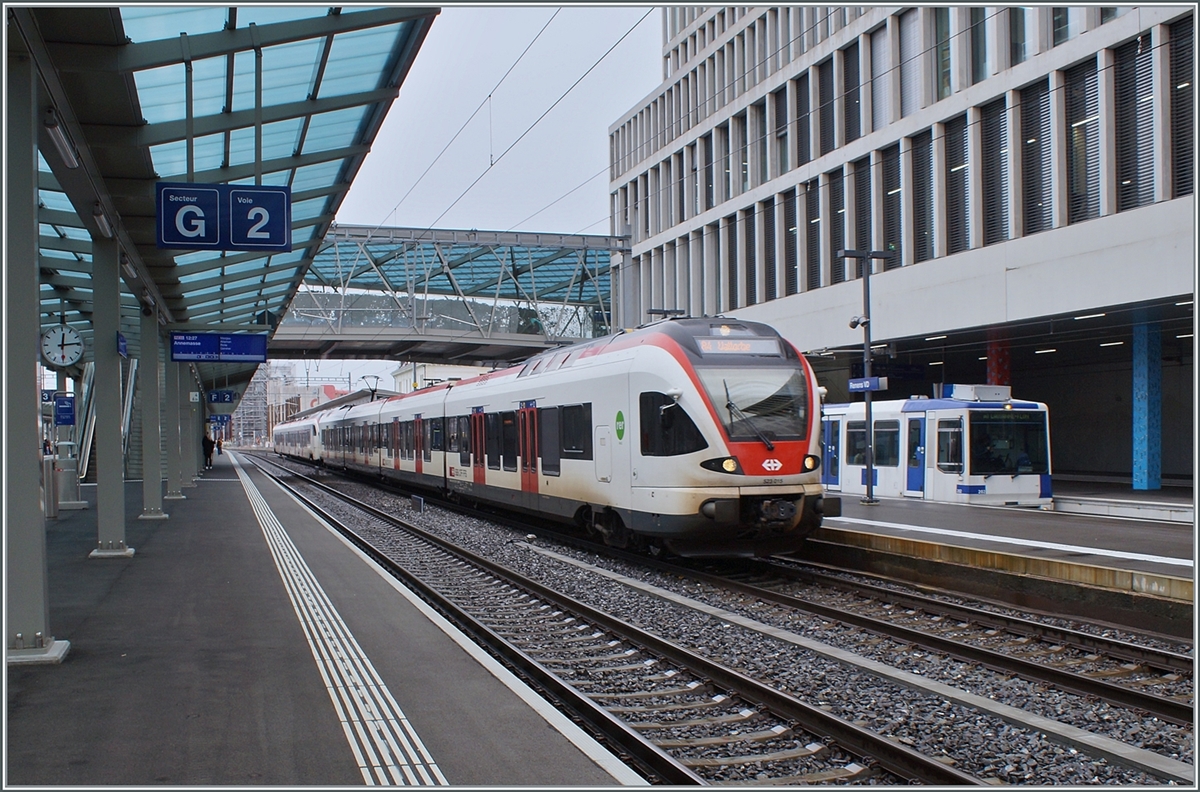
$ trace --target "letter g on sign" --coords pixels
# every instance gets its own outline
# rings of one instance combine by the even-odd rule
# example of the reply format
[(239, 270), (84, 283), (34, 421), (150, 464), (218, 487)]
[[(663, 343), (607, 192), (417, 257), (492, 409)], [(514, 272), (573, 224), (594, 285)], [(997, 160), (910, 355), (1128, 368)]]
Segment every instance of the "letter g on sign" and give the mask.
[[(175, 224), (177, 231), (185, 237), (191, 238), (204, 236), (206, 228), (206, 223), (203, 210), (194, 205), (188, 205), (180, 208), (176, 215)], [(199, 219), (190, 219), (193, 215), (198, 216)]]

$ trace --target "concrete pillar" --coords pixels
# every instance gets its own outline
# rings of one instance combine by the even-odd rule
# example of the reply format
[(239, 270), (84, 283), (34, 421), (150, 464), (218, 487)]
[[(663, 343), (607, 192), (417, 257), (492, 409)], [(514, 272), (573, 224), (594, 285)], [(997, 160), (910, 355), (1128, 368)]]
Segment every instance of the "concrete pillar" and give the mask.
[(1161, 338), (1159, 325), (1151, 323), (1142, 323), (1133, 326), (1133, 490), (1161, 490)]
[(40, 119), (36, 72), (28, 56), (10, 51), (6, 62), (6, 201), (4, 244), (4, 271), (3, 382), (6, 411), (15, 419), (5, 422), (2, 474), (6, 485), (4, 504), (6, 555), (6, 601), (5, 640), (7, 664), (62, 662), (70, 642), (54, 639), (50, 632), (50, 620), (44, 514), (40, 490), (41, 450), (38, 425), (40, 412), (37, 366), (39, 350), (39, 289), (37, 237), (37, 127)]
[(97, 481), (97, 516), (98, 538), (97, 548), (89, 555), (93, 558), (131, 557), (135, 551), (126, 545), (125, 526), (124, 458), (122, 443), (122, 379), (121, 358), (117, 348), (117, 336), (119, 328), (120, 295), (118, 269), (119, 251), (117, 241), (100, 238), (92, 240), (93, 258), (93, 354), (95, 365), (93, 385), (95, 396), (95, 434)]
[(180, 401), (179, 374), (180, 364), (168, 359), (165, 364), (165, 385), (163, 426), (165, 431), (163, 438), (167, 462), (167, 493), (163, 500), (182, 500), (187, 498), (182, 492), (182, 462), (180, 420)]
[(157, 314), (145, 308), (140, 323), (140, 337), (141, 355), (138, 386), (141, 392), (143, 479), (143, 509), (138, 519), (149, 520), (166, 519), (167, 515), (162, 510), (163, 497), (162, 488), (162, 447), (160, 425), (162, 406), (159, 387), (160, 351)]

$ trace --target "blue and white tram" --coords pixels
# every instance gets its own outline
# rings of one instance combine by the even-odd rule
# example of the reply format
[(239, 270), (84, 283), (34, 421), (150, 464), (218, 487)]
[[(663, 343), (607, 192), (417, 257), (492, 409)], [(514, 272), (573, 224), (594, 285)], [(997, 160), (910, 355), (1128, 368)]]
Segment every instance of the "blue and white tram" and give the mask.
[[(913, 397), (901, 400), (872, 401), (874, 496), (911, 498), (937, 502), (997, 505), (1042, 506), (1052, 502), (1048, 409), (1044, 403), (1013, 400), (1009, 386), (946, 385), (942, 398)], [(823, 405), (822, 432), (824, 446), (822, 480), (828, 490), (851, 494), (866, 494), (866, 427), (864, 402)]]

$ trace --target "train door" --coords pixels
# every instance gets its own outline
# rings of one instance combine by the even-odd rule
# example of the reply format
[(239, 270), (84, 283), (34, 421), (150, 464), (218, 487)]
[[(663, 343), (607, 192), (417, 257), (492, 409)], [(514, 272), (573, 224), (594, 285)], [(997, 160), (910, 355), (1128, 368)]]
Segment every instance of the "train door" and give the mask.
[(611, 430), (609, 426), (596, 426), (595, 431), (594, 453), (596, 478), (598, 482), (611, 482), (612, 476), (612, 443)]
[(418, 476), (423, 474), (424, 437), (423, 436), (424, 423), (419, 413), (414, 416), (414, 456), (415, 472)]
[(942, 411), (935, 414), (927, 412), (927, 445), (931, 459), (925, 484), (927, 499), (947, 503), (962, 502), (966, 500), (960, 489), (967, 484), (964, 461), (965, 411)]
[(822, 423), (822, 432), (823, 452), (821, 481), (827, 490), (840, 491), (840, 439), (841, 419), (823, 418)]
[(394, 470), (400, 470), (400, 436), (401, 430), (398, 416), (394, 416), (391, 425), (391, 432), (389, 440), (390, 452), (392, 456)]
[(925, 460), (926, 456), (925, 445), (926, 421), (924, 416), (915, 416), (910, 414), (906, 419), (906, 461), (907, 470), (904, 496), (915, 497), (924, 497), (925, 481)]
[(483, 485), (486, 481), (485, 455), (486, 451), (485, 432), (485, 418), (482, 407), (472, 409), (470, 420), (471, 445), (473, 453), (472, 463), (473, 473), (473, 483)]
[(518, 454), (520, 458), (521, 488), (523, 492), (538, 493), (538, 442), (536, 402), (532, 401), (520, 402), (520, 408), (518, 414)]

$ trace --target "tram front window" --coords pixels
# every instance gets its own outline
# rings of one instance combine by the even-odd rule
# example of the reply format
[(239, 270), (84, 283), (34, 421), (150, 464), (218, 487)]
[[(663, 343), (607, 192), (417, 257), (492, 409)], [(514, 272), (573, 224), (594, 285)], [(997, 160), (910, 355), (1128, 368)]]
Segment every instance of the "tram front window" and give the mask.
[(1049, 474), (1048, 432), (1045, 412), (1003, 410), (999, 411), (972, 411), (968, 414), (971, 448), (969, 473), (979, 475)]
[(807, 405), (808, 401), (807, 382), (802, 369), (784, 366), (754, 368), (710, 367), (697, 365), (696, 371), (714, 408), (731, 440), (742, 442), (752, 441), (801, 440), (806, 439), (808, 424)]

